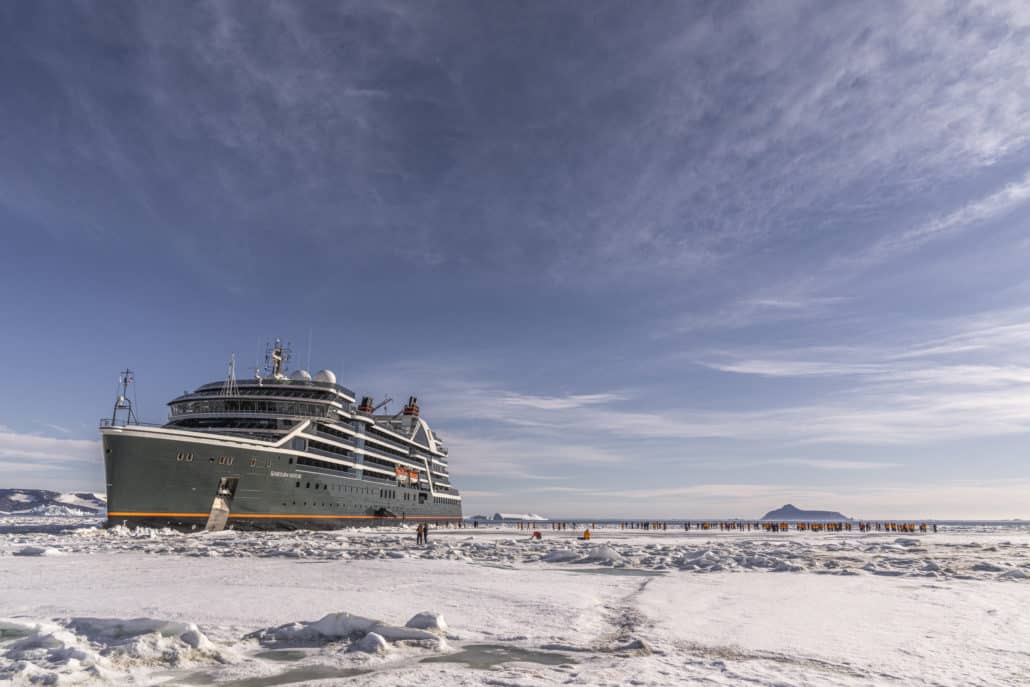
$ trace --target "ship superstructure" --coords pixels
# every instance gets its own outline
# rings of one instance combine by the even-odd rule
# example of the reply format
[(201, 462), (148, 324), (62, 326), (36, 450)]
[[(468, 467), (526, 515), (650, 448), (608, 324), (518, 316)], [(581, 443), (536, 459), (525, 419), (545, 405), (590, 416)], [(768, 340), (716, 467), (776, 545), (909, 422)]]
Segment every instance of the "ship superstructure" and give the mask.
[(408, 520), (442, 523), (461, 519), (461, 496), (450, 483), (447, 447), (421, 416), (417, 399), (411, 396), (400, 412), (392, 415), (385, 412), (389, 399), (377, 404), (367, 395), (358, 402), (353, 391), (337, 383), (334, 372), (324, 369), (313, 375), (302, 369), (287, 375), (288, 349), (278, 339), (267, 351), (265, 373), (248, 380), (236, 380), (234, 360), (224, 381), (208, 383), (169, 402), (169, 422), (159, 426), (136, 422), (126, 392), (132, 372), (126, 371), (112, 418), (101, 423), (107, 483), (109, 523), (221, 528), (330, 528), (356, 525), (391, 524)]

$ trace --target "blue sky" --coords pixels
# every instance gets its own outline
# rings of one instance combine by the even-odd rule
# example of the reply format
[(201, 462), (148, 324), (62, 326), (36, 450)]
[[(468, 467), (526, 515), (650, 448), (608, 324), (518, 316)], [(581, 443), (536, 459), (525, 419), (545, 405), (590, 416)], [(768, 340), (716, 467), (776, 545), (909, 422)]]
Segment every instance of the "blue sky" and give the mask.
[(313, 368), (329, 367), (360, 394), (420, 397), (424, 414), (451, 445), (452, 469), (469, 513), (528, 509), (554, 516), (755, 516), (786, 502), (870, 516), (1030, 518), (1030, 14), (1025, 3), (808, 3), (458, 2), (126, 3), (12, 2), (0, 8), (0, 301), (5, 369), (0, 405), (0, 483), (10, 486), (103, 489), (96, 420), (109, 412), (120, 367), (136, 369), (138, 406), (144, 419), (162, 420), (167, 399), (223, 375), (230, 351), (249, 369), (269, 338), (287, 337), (304, 363), (310, 334)]

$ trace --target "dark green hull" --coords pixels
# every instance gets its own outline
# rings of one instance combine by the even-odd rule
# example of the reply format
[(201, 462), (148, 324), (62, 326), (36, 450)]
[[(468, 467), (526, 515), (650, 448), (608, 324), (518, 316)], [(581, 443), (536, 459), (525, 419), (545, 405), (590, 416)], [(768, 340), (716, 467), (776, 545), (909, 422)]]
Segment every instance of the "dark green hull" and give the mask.
[(233, 485), (227, 526), (238, 529), (329, 529), (358, 526), (396, 525), (405, 522), (455, 523), (461, 520), (461, 500), (439, 496), (413, 486), (363, 479), (360, 470), (345, 474), (297, 463), (297, 455), (242, 443), (230, 445), (192, 435), (160, 431), (151, 432), (130, 426), (103, 430), (103, 442), (107, 488), (109, 525), (204, 528), (221, 485)]

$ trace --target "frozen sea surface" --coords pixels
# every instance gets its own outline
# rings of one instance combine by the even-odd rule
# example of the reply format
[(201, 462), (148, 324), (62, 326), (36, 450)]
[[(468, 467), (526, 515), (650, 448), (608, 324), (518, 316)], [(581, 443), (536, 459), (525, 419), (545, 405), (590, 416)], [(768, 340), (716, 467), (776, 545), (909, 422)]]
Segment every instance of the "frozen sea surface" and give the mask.
[(671, 684), (842, 685), (896, 684), (963, 685), (1030, 685), (1030, 530), (1023, 527), (951, 527), (936, 535), (709, 532), (596, 530), (590, 542), (547, 530), (539, 542), (514, 529), (434, 530), (427, 547), (416, 546), (413, 531), (401, 528), (328, 532), (186, 534), (168, 530), (102, 529), (86, 518), (11, 518), (0, 519), (0, 683), (269, 686), (284, 684), (421, 685), (667, 685)]

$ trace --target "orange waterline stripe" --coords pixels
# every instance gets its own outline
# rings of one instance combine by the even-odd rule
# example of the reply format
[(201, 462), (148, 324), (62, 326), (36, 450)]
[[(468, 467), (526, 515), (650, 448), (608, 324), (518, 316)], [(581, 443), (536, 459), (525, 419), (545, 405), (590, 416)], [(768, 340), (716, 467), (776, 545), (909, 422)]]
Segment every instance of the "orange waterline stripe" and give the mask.
[[(268, 519), (272, 518), (295, 519), (383, 519), (387, 518), (400, 519), (410, 517), (406, 516), (346, 515), (330, 515), (314, 514), (310, 515), (294, 514), (234, 514), (230, 513), (228, 518), (253, 518)], [(127, 517), (190, 517), (205, 518), (209, 517), (209, 513), (164, 513), (142, 512), (108, 512), (108, 516)], [(461, 519), (463, 516), (423, 515), (411, 515), (413, 519), (437, 520), (448, 519)]]

